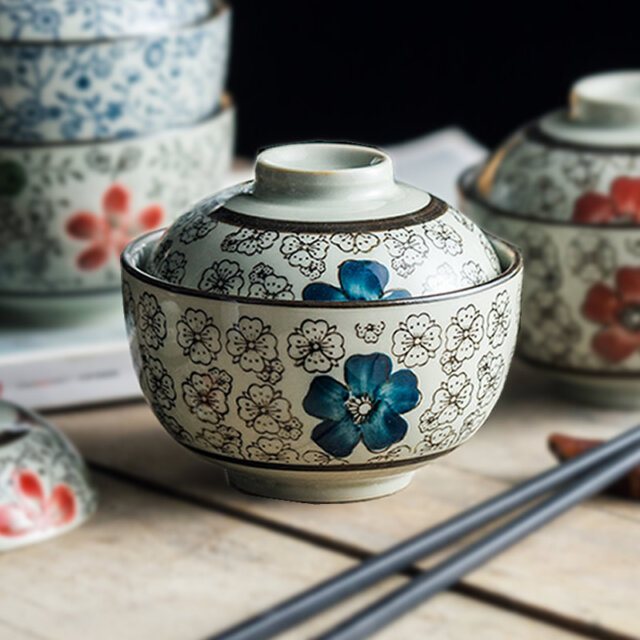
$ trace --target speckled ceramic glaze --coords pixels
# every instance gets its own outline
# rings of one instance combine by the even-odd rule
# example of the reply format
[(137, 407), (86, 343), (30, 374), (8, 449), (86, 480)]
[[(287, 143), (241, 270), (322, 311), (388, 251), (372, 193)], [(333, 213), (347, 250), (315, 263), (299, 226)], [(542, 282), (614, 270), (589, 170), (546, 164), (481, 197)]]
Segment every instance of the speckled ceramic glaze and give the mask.
[(119, 254), (128, 241), (139, 234), (170, 223), (178, 214), (219, 184), (229, 167), (232, 153), (234, 121), (233, 107), (228, 106), (219, 114), (196, 125), (167, 131), (153, 136), (111, 142), (27, 147), (5, 147), (0, 150), (0, 295), (12, 294), (68, 294), (72, 292), (118, 290), (120, 281)]
[(42, 541), (63, 533), (81, 524), (95, 511), (97, 498), (88, 478), (87, 471), (82, 458), (64, 436), (40, 417), (7, 402), (0, 401), (0, 552), (28, 544)]
[[(251, 493), (307, 501), (345, 501), (385, 495), (406, 485), (417, 466), (462, 444), (481, 426), (497, 400), (505, 380), (515, 342), (518, 322), (521, 266), (518, 254), (503, 242), (491, 243), (475, 226), (432, 196), (394, 182), (389, 159), (382, 152), (364, 147), (318, 144), (283, 147), (258, 158), (256, 183), (222, 193), (179, 220), (162, 238), (159, 231), (132, 242), (123, 253), (123, 293), (132, 353), (144, 394), (160, 422), (179, 443), (226, 468), (232, 484)], [(482, 263), (488, 272), (480, 283), (468, 284), (458, 279), (452, 288), (434, 279), (437, 292), (424, 295), (424, 283), (441, 263), (458, 272), (464, 265), (457, 252), (446, 253), (427, 234), (439, 222), (460, 234), (468, 258)], [(396, 262), (385, 243), (385, 233), (402, 232), (418, 237), (425, 255), (411, 254), (417, 262)], [(281, 247), (305, 246), (307, 226), (314, 242), (323, 241), (323, 251), (294, 258)], [(200, 274), (204, 252), (215, 275)], [(203, 276), (227, 286), (201, 287)], [(300, 269), (315, 264), (309, 258), (320, 260), (316, 271)], [(342, 248), (331, 240), (350, 238)]]
[(48, 41), (93, 40), (107, 38), (116, 38), (160, 32), (197, 22), (205, 18), (220, 3), (213, 0), (0, 0), (0, 41)]
[(566, 392), (581, 400), (616, 406), (637, 406), (640, 402), (640, 192), (640, 73), (616, 73), (588, 78), (574, 85), (570, 110), (550, 114), (513, 135), (483, 166), (467, 171), (460, 180), (463, 210), (487, 229), (516, 243), (523, 251), (525, 263), (522, 328), (519, 344), (519, 355), (557, 378)]
[(168, 127), (189, 124), (211, 115), (219, 105), (226, 76), (229, 49), (230, 9), (223, 7), (211, 17), (200, 23), (156, 36), (152, 35), (114, 41), (106, 40), (83, 43), (57, 43), (47, 44), (7, 43), (0, 45), (0, 141), (57, 141), (117, 138), (158, 131)]

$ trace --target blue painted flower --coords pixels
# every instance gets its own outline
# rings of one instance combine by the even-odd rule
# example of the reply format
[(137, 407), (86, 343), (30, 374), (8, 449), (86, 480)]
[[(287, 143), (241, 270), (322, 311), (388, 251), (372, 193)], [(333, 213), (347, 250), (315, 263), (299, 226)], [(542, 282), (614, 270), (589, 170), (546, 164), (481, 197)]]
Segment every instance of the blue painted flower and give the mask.
[(370, 451), (380, 451), (403, 439), (407, 430), (407, 422), (399, 415), (415, 408), (420, 398), (416, 377), (411, 371), (404, 369), (391, 374), (392, 363), (389, 357), (380, 352), (368, 355), (353, 355), (345, 363), (345, 385), (327, 375), (315, 377), (303, 402), (303, 407), (308, 414), (323, 420), (312, 432), (312, 440), (328, 453), (336, 457), (345, 457), (350, 454), (361, 439)]
[(303, 291), (303, 300), (334, 301), (361, 300), (361, 301), (388, 300), (410, 297), (410, 293), (403, 289), (384, 290), (389, 280), (389, 273), (386, 267), (379, 263), (366, 260), (347, 260), (340, 266), (338, 276), (341, 288), (323, 283), (314, 283), (307, 285)]

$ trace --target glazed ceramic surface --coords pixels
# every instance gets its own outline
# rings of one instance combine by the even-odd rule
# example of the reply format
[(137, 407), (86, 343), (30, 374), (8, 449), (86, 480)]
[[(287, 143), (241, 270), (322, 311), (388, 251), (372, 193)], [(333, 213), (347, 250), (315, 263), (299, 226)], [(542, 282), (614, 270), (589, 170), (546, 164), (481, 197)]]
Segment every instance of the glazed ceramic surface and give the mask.
[(83, 523), (95, 511), (97, 500), (96, 495), (90, 483), (83, 460), (64, 436), (41, 418), (3, 400), (0, 404), (0, 552), (17, 547), (41, 541), (63, 533)]
[[(494, 250), (479, 227), (447, 204), (412, 187), (394, 182), (390, 159), (378, 150), (352, 145), (313, 144), (278, 147), (264, 152), (258, 157), (256, 181), (204, 200), (169, 229), (154, 251), (150, 264), (151, 273), (161, 279), (200, 291), (258, 299), (287, 300), (389, 300), (472, 287), (498, 276), (501, 270)], [(286, 172), (287, 163), (300, 161), (302, 154), (308, 163), (333, 162), (336, 149), (349, 155), (349, 166), (334, 173)]]
[(225, 7), (204, 22), (158, 36), (145, 36), (117, 41), (98, 41), (89, 43), (37, 45), (14, 43), (0, 45), (0, 139), (7, 141), (54, 141), (117, 138), (158, 131), (168, 127), (189, 124), (211, 115), (219, 105), (226, 75), (229, 46), (230, 10)]
[[(178, 442), (203, 456), (227, 466), (232, 481), (253, 492), (314, 501), (346, 500), (389, 492), (384, 488), (369, 488), (370, 493), (354, 493), (354, 486), (363, 483), (362, 471), (395, 478), (427, 460), (461, 445), (480, 427), (495, 404), (505, 380), (517, 334), (521, 272), (519, 258), (507, 245), (496, 243), (502, 259), (502, 275), (468, 290), (411, 299), (342, 302), (242, 300), (181, 287), (146, 275), (148, 258), (160, 236), (157, 232), (132, 242), (123, 254), (124, 304), (132, 352), (142, 389), (159, 421)], [(307, 472), (333, 472), (314, 482)]]
[(9, 293), (20, 303), (37, 293), (37, 303), (43, 302), (41, 295), (56, 296), (82, 291), (94, 292), (119, 289), (120, 274), (118, 261), (121, 250), (132, 237), (168, 223), (182, 210), (216, 186), (230, 166), (233, 142), (234, 108), (228, 107), (217, 115), (193, 126), (169, 130), (159, 135), (111, 142), (27, 147), (6, 147), (0, 150), (0, 304), (6, 306)]
[(159, 32), (197, 22), (205, 18), (219, 3), (211, 0), (5, 0), (0, 0), (0, 41), (40, 41), (93, 40), (107, 38), (115, 38)]

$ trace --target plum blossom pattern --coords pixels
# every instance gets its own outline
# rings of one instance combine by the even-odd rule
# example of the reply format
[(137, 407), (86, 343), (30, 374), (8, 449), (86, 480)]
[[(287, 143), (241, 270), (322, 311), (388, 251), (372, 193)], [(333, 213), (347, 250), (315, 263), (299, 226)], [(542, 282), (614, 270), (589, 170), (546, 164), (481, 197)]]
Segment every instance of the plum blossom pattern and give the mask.
[(399, 327), (394, 332), (392, 338), (392, 352), (397, 358), (399, 364), (403, 364), (410, 368), (423, 366), (432, 358), (441, 345), (441, 327), (426, 313), (409, 315), (405, 320), (399, 323)]
[(143, 370), (143, 379), (145, 384), (156, 404), (164, 410), (168, 410), (175, 406), (176, 394), (174, 383), (172, 378), (163, 364), (159, 359), (151, 356), (147, 356), (143, 358), (144, 365)]
[(211, 214), (206, 214), (200, 208), (196, 208), (191, 212), (187, 214), (188, 218), (185, 221), (179, 237), (180, 241), (185, 244), (190, 244), (204, 238), (217, 228), (218, 224), (218, 220)]
[(500, 393), (504, 379), (505, 367), (504, 358), (499, 354), (486, 353), (480, 360), (478, 367), (478, 382), (477, 397), (481, 406), (487, 405)]
[(484, 335), (484, 321), (482, 316), (473, 303), (459, 309), (445, 332), (446, 341), (445, 342), (446, 351), (451, 355), (449, 361), (454, 370), (460, 367), (463, 361), (470, 359), (476, 352)]
[(286, 424), (292, 421), (291, 406), (290, 402), (282, 396), (282, 392), (267, 384), (262, 385), (252, 384), (237, 400), (238, 415), (249, 427), (260, 433), (278, 434)]
[(250, 270), (249, 277), (249, 297), (254, 298), (276, 300), (290, 300), (294, 299), (293, 287), (285, 277), (276, 275), (273, 267), (264, 263), (259, 263)]
[(323, 283), (310, 283), (303, 289), (303, 300), (328, 301), (361, 301), (390, 300), (410, 297), (410, 293), (403, 289), (395, 289), (384, 291), (389, 279), (388, 269), (377, 262), (362, 260), (348, 260), (340, 265), (338, 276), (340, 287), (337, 287)]
[(191, 412), (200, 420), (216, 425), (220, 423), (229, 410), (227, 397), (231, 391), (232, 381), (231, 376), (224, 370), (214, 367), (206, 373), (193, 372), (182, 384), (183, 400)]
[(238, 262), (224, 259), (220, 261), (214, 261), (210, 267), (203, 271), (198, 286), (200, 290), (222, 295), (237, 295), (244, 283), (242, 271)]
[(458, 433), (452, 424), (436, 424), (429, 429), (425, 434), (423, 440), (416, 446), (415, 451), (418, 455), (428, 455), (438, 451), (451, 449), (455, 445), (458, 440)]
[(601, 329), (595, 334), (591, 342), (592, 347), (596, 354), (608, 363), (619, 363), (629, 358), (640, 349), (640, 268), (627, 266), (616, 270), (614, 287), (601, 282), (593, 285), (588, 291), (582, 306), (582, 314), (590, 321), (601, 325)]
[(616, 255), (614, 247), (602, 236), (582, 234), (575, 237), (571, 242), (569, 248), (568, 263), (572, 273), (585, 282), (595, 282), (611, 275), (616, 268)]
[(134, 215), (131, 210), (131, 193), (125, 186), (115, 183), (102, 196), (101, 212), (97, 214), (91, 211), (82, 210), (73, 213), (67, 221), (65, 227), (67, 234), (72, 238), (89, 245), (76, 256), (76, 264), (79, 269), (85, 271), (95, 270), (104, 266), (112, 256), (117, 258), (131, 239), (143, 232), (158, 228), (164, 220), (165, 216), (163, 208), (156, 204), (148, 205)]
[(437, 267), (435, 271), (427, 276), (423, 285), (423, 293), (427, 295), (434, 292), (450, 291), (455, 289), (457, 287), (458, 279), (457, 274), (449, 264), (443, 263)]
[(344, 337), (338, 332), (336, 327), (321, 319), (317, 320), (307, 319), (288, 336), (288, 354), (297, 366), (301, 367), (309, 373), (325, 373), (331, 370), (345, 356), (344, 343)]
[(488, 279), (486, 274), (480, 265), (474, 261), (466, 261), (462, 267), (462, 284), (469, 287), (477, 285), (486, 282)]
[(423, 264), (428, 254), (429, 249), (423, 237), (411, 229), (400, 229), (387, 232), (384, 235), (384, 242), (391, 258), (391, 266), (400, 276), (405, 278), (411, 275), (419, 266)]
[(252, 229), (245, 227), (229, 234), (222, 240), (221, 247), (222, 251), (247, 255), (247, 256), (258, 255), (271, 248), (279, 237), (279, 233), (275, 231)]
[(162, 263), (157, 271), (158, 276), (165, 281), (175, 284), (180, 284), (185, 276), (186, 258), (185, 254), (179, 251), (172, 251)]
[(322, 420), (313, 430), (311, 438), (319, 447), (334, 457), (341, 458), (349, 456), (360, 441), (372, 452), (379, 452), (402, 440), (407, 433), (407, 421), (400, 415), (415, 408), (420, 400), (416, 375), (405, 369), (392, 373), (392, 362), (386, 354), (375, 353), (367, 355), (352, 355), (344, 365), (345, 385), (326, 374), (314, 378), (303, 401), (303, 407), (308, 414)]
[(591, 224), (610, 224), (623, 223), (640, 224), (640, 178), (621, 176), (613, 180), (610, 185), (608, 194), (603, 194), (593, 191), (588, 191), (576, 199), (573, 209), (572, 220), (576, 222)]
[(143, 339), (145, 345), (150, 348), (156, 350), (163, 345), (167, 335), (166, 321), (166, 317), (161, 308), (155, 295), (144, 292), (139, 301), (137, 307), (137, 315), (139, 332)]
[(508, 330), (511, 323), (511, 311), (509, 297), (507, 293), (502, 290), (496, 297), (487, 316), (487, 335), (492, 346), (496, 348), (503, 344), (508, 334)]
[(357, 337), (369, 345), (377, 342), (384, 331), (385, 327), (385, 322), (381, 320), (377, 322), (356, 323), (354, 330)]
[(561, 286), (562, 272), (557, 247), (550, 235), (542, 230), (531, 225), (514, 238), (514, 242), (522, 249), (524, 262), (527, 270), (527, 277), (536, 282), (539, 287), (548, 290), (556, 290)]
[(279, 463), (290, 464), (299, 460), (299, 453), (286, 444), (280, 439), (276, 437), (261, 436), (255, 442), (248, 446), (246, 451), (248, 459), (265, 463)]
[(265, 325), (261, 319), (244, 316), (227, 331), (226, 338), (226, 348), (234, 363), (238, 363), (243, 371), (252, 372), (259, 374), (267, 370), (270, 363), (278, 358), (277, 345), (277, 339), (273, 334), (269, 325)]
[(345, 253), (357, 254), (360, 253), (368, 253), (379, 245), (381, 241), (378, 235), (367, 232), (347, 232), (332, 234), (329, 242)]
[(428, 431), (435, 425), (449, 425), (456, 421), (469, 405), (473, 394), (473, 385), (468, 375), (463, 372), (452, 375), (445, 381), (440, 386), (434, 393), (430, 407), (420, 416), (419, 427), (423, 433)]
[(289, 235), (284, 237), (280, 246), (280, 251), (290, 265), (298, 269), (302, 274), (311, 279), (316, 279), (322, 275), (326, 268), (325, 261), (329, 247), (329, 242), (324, 236), (317, 234), (297, 234), (295, 235)]
[(461, 254), (463, 249), (462, 237), (450, 226), (446, 223), (436, 220), (423, 225), (425, 235), (437, 249), (441, 250), (448, 254), (453, 256)]
[(206, 427), (196, 433), (194, 441), (197, 446), (202, 449), (212, 451), (218, 454), (236, 458), (243, 458), (242, 449), (243, 444), (242, 439), (242, 434), (235, 428), (221, 424), (213, 428)]
[(0, 537), (17, 537), (60, 528), (73, 522), (78, 508), (76, 498), (71, 488), (63, 483), (57, 484), (48, 494), (40, 477), (36, 472), (26, 469), (17, 469), (12, 476), (12, 482), (16, 501), (0, 504)]
[(183, 350), (183, 354), (187, 356), (195, 364), (201, 364), (208, 365), (214, 360), (221, 349), (220, 332), (214, 323), (213, 319), (201, 310), (188, 308), (178, 322), (176, 328), (177, 332), (176, 341)]

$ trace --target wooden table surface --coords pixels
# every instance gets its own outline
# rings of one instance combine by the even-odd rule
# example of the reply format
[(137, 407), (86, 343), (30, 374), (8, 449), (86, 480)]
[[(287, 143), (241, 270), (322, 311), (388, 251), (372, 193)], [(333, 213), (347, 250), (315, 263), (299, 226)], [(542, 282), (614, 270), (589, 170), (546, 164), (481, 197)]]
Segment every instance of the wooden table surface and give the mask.
[[(223, 472), (179, 447), (165, 434), (143, 402), (54, 413), (47, 416), (70, 436), (90, 463), (101, 497), (98, 513), (86, 525), (56, 540), (6, 554), (0, 560), (0, 639), (198, 639), (218, 631), (359, 561), (553, 464), (546, 447), (546, 437), (554, 431), (606, 438), (640, 421), (640, 414), (590, 409), (555, 398), (542, 376), (515, 364), (501, 402), (485, 426), (466, 446), (420, 470), (408, 488), (394, 496), (367, 502), (331, 505), (310, 505), (251, 497), (226, 487)], [(379, 633), (378, 638), (501, 639), (640, 638), (640, 506), (617, 499), (600, 497), (577, 508), (466, 577), (458, 587), (440, 595)], [(394, 577), (282, 637), (309, 638), (408, 579), (408, 573)], [(433, 557), (412, 570), (420, 570), (438, 559)]]

